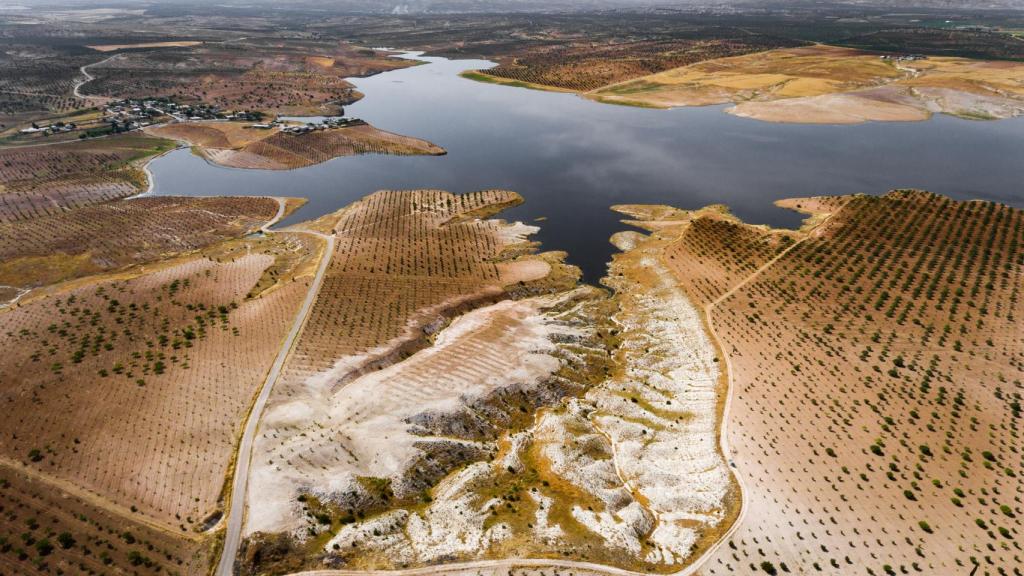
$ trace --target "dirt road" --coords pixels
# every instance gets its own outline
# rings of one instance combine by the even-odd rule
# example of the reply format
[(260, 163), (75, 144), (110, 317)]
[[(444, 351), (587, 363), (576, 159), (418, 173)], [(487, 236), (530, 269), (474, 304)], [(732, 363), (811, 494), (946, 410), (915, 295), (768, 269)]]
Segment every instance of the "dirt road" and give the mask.
[[(326, 244), (319, 266), (302, 305), (256, 400), (248, 418), (239, 447), (232, 485), (230, 500), (227, 504), (227, 524), (222, 554), (215, 573), (218, 576), (232, 576), (235, 560), (241, 540), (241, 535), (245, 517), (249, 471), (253, 445), (262, 413), (273, 387), (280, 375), (284, 364), (306, 320), (318, 293), (333, 253), (335, 244), (334, 237), (311, 231), (296, 231), (317, 236), (325, 240)], [(281, 208), (274, 222), (283, 214), (284, 204), (281, 200)]]
[(104, 102), (110, 99), (102, 96), (90, 96), (84, 95), (79, 91), (83, 85), (96, 78), (88, 72), (88, 68), (106, 63), (119, 55), (115, 54), (95, 63), (85, 65), (80, 68), (80, 71), (84, 78), (77, 80), (74, 85), (73, 92), (74, 96), (81, 99), (90, 100), (95, 100)]

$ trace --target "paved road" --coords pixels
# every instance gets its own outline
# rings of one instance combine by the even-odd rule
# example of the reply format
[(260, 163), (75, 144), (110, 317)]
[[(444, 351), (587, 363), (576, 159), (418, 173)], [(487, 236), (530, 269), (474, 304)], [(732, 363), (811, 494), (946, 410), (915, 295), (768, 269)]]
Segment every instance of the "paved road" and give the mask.
[[(296, 230), (295, 232), (310, 234), (326, 240), (326, 247), (317, 271), (303, 303), (254, 404), (247, 421), (237, 455), (230, 498), (227, 504), (227, 526), (222, 554), (216, 570), (216, 576), (232, 576), (235, 562), (241, 540), (246, 508), (248, 479), (253, 445), (261, 415), (274, 385), (279, 377), (285, 361), (303, 327), (318, 293), (334, 250), (335, 242), (334, 237), (316, 232)], [(278, 198), (281, 205), (277, 218), (265, 226), (264, 230), (283, 215), (284, 201)]]

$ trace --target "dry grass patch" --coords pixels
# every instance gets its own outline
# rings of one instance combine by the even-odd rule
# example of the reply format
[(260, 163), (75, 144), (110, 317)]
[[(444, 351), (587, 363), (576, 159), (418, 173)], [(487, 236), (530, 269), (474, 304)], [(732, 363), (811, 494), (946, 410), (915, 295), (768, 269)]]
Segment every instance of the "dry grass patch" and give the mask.
[(547, 45), (524, 48), (503, 59), (497, 67), (477, 72), (467, 77), (472, 79), (532, 87), (541, 87), (582, 92), (592, 91), (617, 83), (697, 62), (785, 46), (796, 46), (801, 42), (742, 33), (734, 37), (662, 40), (635, 40), (582, 38), (575, 41), (567, 39), (563, 45)]
[(128, 49), (161, 48), (173, 48), (190, 47), (202, 44), (200, 41), (168, 41), (164, 42), (152, 42), (132, 44), (117, 44), (89, 45), (88, 48), (101, 52), (109, 52)]
[(703, 62), (603, 88), (591, 94), (594, 98), (604, 102), (664, 107), (729, 103), (737, 104), (728, 112), (741, 116), (770, 121), (808, 123), (855, 123), (867, 121), (899, 121), (927, 119), (932, 113), (945, 113), (970, 118), (1002, 118), (1020, 115), (1024, 109), (1024, 65), (1011, 62), (995, 62), (944, 57), (913, 61), (881, 60), (878, 54), (817, 44), (809, 47), (783, 49)]

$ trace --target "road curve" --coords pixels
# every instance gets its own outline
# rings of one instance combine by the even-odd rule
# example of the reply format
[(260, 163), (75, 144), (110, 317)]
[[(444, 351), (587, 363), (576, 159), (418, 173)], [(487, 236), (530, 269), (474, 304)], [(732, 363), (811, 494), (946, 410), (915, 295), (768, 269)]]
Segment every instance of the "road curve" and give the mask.
[[(292, 326), (268, 374), (249, 415), (238, 450), (229, 501), (226, 503), (227, 511), (227, 524), (222, 554), (216, 570), (216, 576), (232, 576), (236, 557), (239, 549), (246, 508), (246, 500), (250, 465), (253, 445), (261, 415), (271, 392), (282, 370), (284, 363), (305, 323), (319, 290), (333, 254), (335, 243), (334, 237), (316, 232), (296, 229), (294, 232), (310, 234), (326, 240), (326, 246), (315, 276)], [(284, 213), (284, 201), (279, 198), (280, 210), (274, 220), (267, 224), (264, 228), (277, 221)]]
[(80, 90), (83, 85), (95, 79), (88, 71), (88, 68), (103, 64), (115, 58), (119, 54), (114, 54), (100, 61), (82, 66), (79, 69), (84, 78), (76, 81), (73, 88), (73, 95), (78, 98), (88, 100), (99, 100), (106, 101), (108, 98), (101, 96), (90, 96), (81, 94)]

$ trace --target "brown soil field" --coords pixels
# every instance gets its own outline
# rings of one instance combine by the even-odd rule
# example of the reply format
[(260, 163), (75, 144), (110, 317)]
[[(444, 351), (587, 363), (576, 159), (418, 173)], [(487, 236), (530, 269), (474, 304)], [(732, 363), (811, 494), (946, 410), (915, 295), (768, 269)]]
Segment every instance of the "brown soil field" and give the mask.
[(659, 107), (706, 105), (732, 102), (737, 105), (727, 110), (732, 114), (769, 121), (805, 123), (856, 123), (868, 121), (910, 121), (927, 119), (932, 113), (945, 113), (973, 119), (1004, 118), (1024, 114), (1024, 64), (942, 57), (913, 61), (880, 60), (879, 54), (816, 44), (808, 47), (783, 49), (709, 61), (654, 74), (600, 89), (588, 95), (603, 102)]
[(199, 147), (204, 157), (215, 164), (237, 168), (288, 170), (321, 163), (336, 157), (363, 154), (421, 155), (443, 155), (446, 150), (424, 140), (383, 131), (366, 124), (311, 132), (304, 134), (290, 134), (274, 130), (246, 129), (245, 124), (212, 122), (208, 123), (179, 123), (147, 128), (147, 132), (155, 136), (178, 139)]
[[(955, 573), (1001, 574), (1020, 564), (1021, 470), (1019, 434), (1021, 373), (1024, 368), (1024, 335), (1019, 328), (1024, 251), (1024, 213), (988, 202), (958, 202), (924, 192), (896, 191), (884, 196), (790, 200), (786, 206), (818, 214), (817, 224), (796, 235), (745, 226), (746, 240), (693, 226), (673, 226), (660, 218), (662, 234), (675, 235), (679, 251), (703, 253), (724, 263), (742, 261), (748, 273), (708, 284), (702, 271), (668, 249), (661, 258), (695, 297), (709, 303), (709, 316), (732, 373), (732, 402), (728, 425), (731, 455), (744, 484), (744, 511), (738, 528), (700, 570), (704, 574), (814, 573), (844, 574)], [(785, 234), (795, 241), (774, 248), (770, 260), (759, 248)]]
[(164, 574), (204, 574), (208, 563), (208, 547), (203, 543), (178, 537), (108, 510), (41, 478), (24, 473), (20, 466), (2, 462), (0, 466), (0, 574), (11, 575), (94, 574), (110, 573), (147, 575)]
[(199, 253), (108, 278), (98, 277), (0, 311), (0, 343), (11, 350), (0, 361), (0, 399), (8, 416), (0, 425), (0, 453), (6, 460), (19, 462), (33, 473), (69, 483), (107, 507), (189, 539), (216, 519), (243, 418), (278, 351), (304, 295), (320, 246), (305, 235), (281, 233), (220, 243)]
[(0, 285), (32, 288), (157, 260), (173, 255), (194, 250), (257, 230), (275, 217), (279, 208), (278, 199), (262, 197), (143, 197), (91, 205), (69, 211), (13, 222), (0, 222), (0, 237), (5, 238), (0, 248)]
[(85, 85), (82, 90), (88, 94), (121, 98), (161, 96), (171, 97), (181, 102), (204, 102), (229, 110), (259, 110), (272, 114), (295, 115), (336, 114), (338, 106), (357, 100), (360, 96), (344, 78), (354, 76), (362, 76), (412, 65), (409, 61), (388, 58), (386, 54), (334, 41), (322, 41), (255, 37), (225, 44), (213, 43), (154, 51), (123, 52), (109, 62), (89, 68), (96, 79)]
[(200, 41), (169, 41), (167, 42), (152, 42), (133, 44), (119, 44), (89, 45), (87, 47), (100, 52), (109, 52), (127, 49), (158, 48), (190, 47), (202, 44)]
[[(487, 213), (522, 202), (517, 193), (498, 190), (455, 195), (443, 191), (425, 190), (421, 191), (380, 191), (346, 208), (332, 218), (325, 219), (337, 241), (321, 292), (285, 372), (286, 378), (275, 387), (275, 395), (287, 397), (290, 386), (301, 386), (305, 379), (329, 370), (342, 358), (368, 355), (365, 364), (371, 364), (375, 353), (396, 348), (395, 341), (418, 340), (422, 335), (420, 327), (435, 321), (444, 310), (475, 299), (486, 300), (503, 294), (502, 286), (519, 280), (516, 272), (521, 268), (494, 261), (507, 246), (523, 241), (520, 235), (530, 228), (509, 226), (497, 221), (458, 218), (463, 215), (486, 217)], [(331, 378), (342, 381), (355, 367), (342, 367)]]
[(278, 130), (251, 129), (252, 122), (229, 122), (212, 121), (208, 122), (178, 122), (145, 128), (145, 133), (158, 137), (176, 140), (206, 149), (234, 149), (241, 148), (274, 134)]
[[(656, 232), (663, 230), (674, 240), (659, 249), (663, 252), (663, 259), (669, 268), (678, 278), (681, 286), (695, 303), (702, 306), (707, 305), (791, 244), (798, 235), (787, 231), (771, 231), (764, 227), (745, 224), (730, 214), (725, 206), (712, 206), (696, 211), (686, 211), (664, 206), (636, 205), (617, 205), (612, 209), (630, 215), (633, 219), (624, 222)], [(721, 246), (729, 246), (729, 251), (723, 251)], [(659, 238), (652, 238), (652, 243)]]
[(113, 137), (55, 145), (0, 149), (0, 223), (9, 223), (58, 214), (71, 209), (134, 195), (145, 189), (148, 183), (146, 177), (139, 164), (149, 158), (173, 148), (173, 143), (167, 140), (137, 135), (123, 135)]

